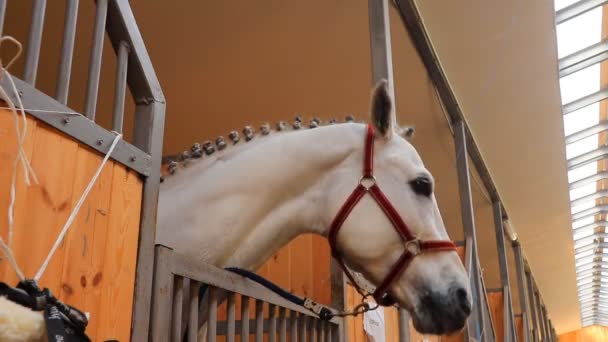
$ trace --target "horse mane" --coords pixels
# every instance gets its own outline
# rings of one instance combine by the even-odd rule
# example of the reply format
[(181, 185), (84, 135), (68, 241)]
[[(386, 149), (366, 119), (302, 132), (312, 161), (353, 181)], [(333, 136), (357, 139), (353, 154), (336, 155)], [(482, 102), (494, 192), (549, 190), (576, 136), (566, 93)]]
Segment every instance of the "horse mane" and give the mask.
[[(285, 121), (280, 121), (276, 123), (273, 129), (269, 123), (263, 123), (257, 131), (251, 126), (245, 126), (242, 131), (242, 134), (235, 130), (230, 131), (227, 136), (228, 142), (222, 135), (213, 140), (207, 140), (202, 143), (195, 143), (189, 148), (178, 154), (163, 156), (161, 170), (161, 183), (165, 178), (175, 174), (180, 168), (184, 168), (194, 161), (203, 160), (208, 157), (231, 150), (238, 146), (242, 146), (258, 137), (267, 136), (273, 133), (280, 133), (291, 132), (306, 129), (313, 129), (318, 127), (338, 124), (353, 123), (355, 119), (353, 115), (347, 115), (344, 122), (339, 122), (334, 118), (324, 122), (320, 118), (311, 118), (308, 124), (304, 124), (301, 116), (296, 116), (291, 124)], [(413, 126), (404, 128), (398, 128), (398, 133), (408, 140), (413, 136), (414, 130)]]

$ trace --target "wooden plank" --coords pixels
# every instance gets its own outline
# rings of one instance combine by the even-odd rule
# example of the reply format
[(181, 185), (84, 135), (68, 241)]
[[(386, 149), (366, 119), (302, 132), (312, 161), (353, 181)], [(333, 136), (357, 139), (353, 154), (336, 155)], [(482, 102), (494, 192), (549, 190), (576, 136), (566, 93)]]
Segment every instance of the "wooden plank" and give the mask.
[(291, 244), (291, 265), (298, 265), (292, 268), (291, 277), (291, 291), (297, 295), (302, 296), (313, 296), (314, 286), (313, 280), (314, 276), (311, 254), (312, 252), (312, 235), (306, 234), (295, 239)]
[(522, 342), (524, 341), (524, 322), (521, 315), (516, 315), (515, 320), (515, 327), (517, 335), (517, 341)]
[[(122, 165), (115, 163), (113, 168), (112, 193), (110, 207), (110, 221), (106, 246), (107, 251), (104, 264), (103, 272), (97, 276), (101, 292), (100, 315), (102, 319), (100, 323), (97, 337), (99, 341), (111, 340), (128, 341), (130, 337), (131, 320), (135, 278), (136, 261), (139, 231), (140, 214), (142, 195), (142, 181), (135, 172), (126, 170)], [(117, 307), (123, 308), (117, 311)]]
[[(8, 110), (0, 110), (0, 152), (0, 189), (10, 189), (13, 165), (17, 152), (17, 141), (13, 114)], [(19, 230), (19, 227), (23, 227), (23, 221), (26, 215), (23, 215), (27, 201), (27, 193), (31, 188), (28, 190), (24, 181), (21, 166), (19, 166), (16, 181), (16, 204), (14, 209), (15, 219), (15, 231)], [(10, 202), (9, 191), (4, 191), (0, 196), (0, 233), (4, 240), (8, 243), (8, 207)], [(37, 122), (29, 117), (27, 117), (28, 131), (25, 138), (24, 145), (25, 155), (31, 160), (33, 152), (34, 143), (34, 139), (37, 129)], [(0, 253), (0, 279), (10, 284), (15, 284), (17, 277), (15, 273), (5, 260), (3, 255)], [(0, 101), (1, 106), (5, 106), (4, 102)]]
[(331, 305), (331, 272), (330, 268), (331, 262), (331, 254), (328, 242), (324, 237), (317, 235), (312, 235), (312, 247), (311, 251), (313, 271), (313, 299), (322, 304)]
[[(85, 200), (69, 231), (66, 236), (61, 277), (61, 287), (59, 297), (67, 303), (90, 313), (90, 318), (86, 333), (90, 336), (96, 336), (97, 329), (101, 318), (99, 308), (101, 289), (99, 282), (103, 268), (108, 227), (109, 223), (108, 216), (113, 177), (112, 164), (106, 164), (94, 186)], [(71, 209), (75, 206), (91, 179), (98, 169), (103, 158), (86, 148), (80, 146), (76, 154), (76, 169), (74, 178), (70, 180), (73, 184)]]
[(502, 291), (497, 291), (495, 292), (488, 292), (487, 295), (490, 312), (494, 325), (496, 341), (499, 342), (504, 342), (504, 299)]

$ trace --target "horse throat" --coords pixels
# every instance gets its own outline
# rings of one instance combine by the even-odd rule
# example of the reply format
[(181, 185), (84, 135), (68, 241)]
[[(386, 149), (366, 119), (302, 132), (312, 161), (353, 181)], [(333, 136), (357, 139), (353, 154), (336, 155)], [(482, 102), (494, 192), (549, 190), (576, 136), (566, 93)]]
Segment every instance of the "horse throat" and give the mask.
[(300, 234), (311, 233), (326, 235), (333, 213), (327, 213), (326, 191), (331, 185), (331, 181), (345, 172), (359, 172), (360, 166), (355, 152), (361, 152), (361, 137), (365, 126), (356, 124), (343, 124), (267, 136), (250, 145), (243, 151), (236, 150), (224, 155), (218, 156), (216, 161), (207, 165), (201, 162), (189, 166), (167, 180), (161, 185), (156, 242), (188, 255), (199, 261), (213, 264), (219, 267), (234, 266), (255, 270), (283, 246)]

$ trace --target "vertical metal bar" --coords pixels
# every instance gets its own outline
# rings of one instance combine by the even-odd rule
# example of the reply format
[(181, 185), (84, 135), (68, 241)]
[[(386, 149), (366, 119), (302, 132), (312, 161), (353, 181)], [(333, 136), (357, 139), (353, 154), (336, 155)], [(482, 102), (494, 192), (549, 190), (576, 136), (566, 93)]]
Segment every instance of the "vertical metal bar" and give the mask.
[(172, 340), (180, 340), (181, 336), (182, 310), (183, 301), (184, 297), (184, 281), (183, 277), (179, 276), (175, 276), (174, 294), (172, 316)]
[(548, 341), (550, 338), (550, 330), (548, 316), (547, 312), (546, 307), (543, 303), (541, 307), (543, 313), (544, 325), (545, 331), (545, 335)]
[(196, 342), (198, 338), (198, 324), (199, 302), (199, 293), (201, 284), (191, 279), (190, 286), (190, 301), (189, 306), (188, 329), (188, 342)]
[(63, 104), (67, 104), (71, 74), (73, 54), (78, 14), (79, 0), (67, 0), (65, 19), (60, 61), (56, 86), (56, 100)]
[(93, 45), (91, 51), (90, 63), (88, 73), (88, 80), (85, 101), (85, 114), (89, 119), (94, 120), (95, 118), (101, 68), (103, 49), (103, 45), (107, 15), (108, 5), (108, 0), (97, 0), (97, 6), (96, 13), (93, 36)]
[(44, 24), (46, 5), (46, 0), (35, 0), (33, 6), (32, 16), (27, 46), (24, 70), (24, 80), (32, 85), (35, 85), (39, 60), (41, 43)]
[(276, 310), (276, 306), (273, 304), (269, 304), (269, 322), (268, 341), (271, 342), (276, 342), (277, 325), (276, 316), (275, 317)]
[(523, 342), (533, 342), (532, 338), (530, 323), (528, 319), (531, 315), (530, 312), (529, 301), (525, 300), (529, 298), (529, 294), (526, 289), (525, 280), (525, 276), (526, 278), (523, 262), (523, 258), (520, 245), (518, 241), (513, 241), (512, 244), (514, 255), (516, 269), (518, 290), (519, 296), (520, 306), (522, 314), (523, 330)]
[(410, 318), (408, 312), (404, 309), (399, 309), (398, 312), (398, 316), (399, 338), (399, 342), (409, 342), (410, 340), (410, 327), (409, 322)]
[(501, 282), (505, 299), (504, 312), (504, 341), (516, 341), (517, 337), (515, 330), (511, 296), (510, 295), (510, 280), (508, 270), (508, 263), (505, 242), (505, 233), (504, 228), (502, 206), (500, 201), (495, 201), (493, 204), (493, 211), (497, 249)]
[(290, 315), (290, 323), (289, 321), (290, 327), (290, 342), (294, 342), (297, 341), (298, 325), (298, 317), (296, 312), (291, 310)]
[[(388, 82), (390, 96), (395, 101), (392, 54), (390, 28), (389, 9), (388, 0), (368, 0), (370, 42), (372, 69), (372, 81), (374, 85), (382, 79), (386, 79)], [(393, 126), (396, 126), (396, 119), (393, 115)]]
[(470, 276), (472, 276), (471, 283), (471, 287), (473, 294), (474, 305), (473, 312), (469, 320), (467, 332), (470, 336), (464, 338), (479, 338), (482, 328), (486, 326), (483, 311), (483, 302), (477, 253), (477, 243), (471, 189), (465, 125), (463, 121), (458, 121), (455, 125), (455, 145), (458, 173), (459, 189), (462, 217), (465, 238), (472, 243), (465, 248), (471, 248), (471, 252), (473, 256), (473, 261), (471, 264)]
[(217, 335), (217, 318), (218, 296), (218, 292), (216, 288), (209, 285), (207, 290), (209, 298), (208, 303), (207, 338), (207, 342), (215, 342)]
[(307, 333), (306, 332), (307, 320), (307, 316), (303, 314), (299, 314), (298, 333), (298, 342), (305, 342), (306, 340)]
[(287, 338), (287, 324), (286, 309), (283, 307), (279, 307), (279, 341), (282, 342), (286, 342)]
[(127, 73), (129, 49), (127, 42), (121, 41), (119, 45), (117, 57), (117, 66), (115, 84), (114, 103), (112, 121), (113, 130), (117, 132), (122, 133), (123, 126), (127, 80)]
[(315, 342), (316, 320), (312, 317), (308, 317), (307, 320), (306, 328), (307, 332), (307, 338), (309, 342)]
[(545, 342), (547, 339), (545, 325), (544, 317), (543, 316), (543, 312), (541, 304), (540, 295), (535, 286), (534, 289), (534, 294), (535, 298), (538, 317), (539, 323), (539, 328), (541, 337), (541, 341)]
[(324, 333), (323, 331), (324, 337), (324, 341), (326, 342), (330, 342), (332, 341), (331, 330), (332, 323), (328, 322), (324, 322)]
[(532, 278), (532, 276), (529, 271), (525, 271), (526, 280), (527, 284), (527, 290), (529, 303), (530, 315), (532, 322), (532, 332), (533, 338), (532, 342), (539, 342), (539, 335), (540, 331), (539, 326), (536, 303)]
[(169, 341), (171, 336), (171, 312), (167, 309), (172, 307), (174, 278), (170, 268), (171, 262), (171, 250), (162, 246), (156, 246), (155, 263), (153, 298), (151, 318), (152, 319), (151, 330), (151, 340), (160, 342)]
[(250, 298), (246, 296), (242, 296), (241, 299), (242, 303), (241, 304), (241, 341), (249, 341), (250, 330), (249, 329), (249, 314)]
[(328, 341), (326, 339), (326, 328), (327, 322), (319, 320), (318, 322), (317, 337), (317, 341), (322, 342)]
[(228, 294), (227, 303), (227, 342), (235, 342), (236, 330), (236, 311), (235, 298), (235, 294), (231, 292)]
[(7, 0), (0, 0), (0, 36), (2, 36), (3, 32), (4, 21), (5, 17), (6, 11)]
[(256, 300), (255, 313), (255, 324), (256, 322), (255, 341), (258, 342), (262, 342), (263, 340), (264, 324), (264, 317), (263, 310), (264, 302), (260, 300)]

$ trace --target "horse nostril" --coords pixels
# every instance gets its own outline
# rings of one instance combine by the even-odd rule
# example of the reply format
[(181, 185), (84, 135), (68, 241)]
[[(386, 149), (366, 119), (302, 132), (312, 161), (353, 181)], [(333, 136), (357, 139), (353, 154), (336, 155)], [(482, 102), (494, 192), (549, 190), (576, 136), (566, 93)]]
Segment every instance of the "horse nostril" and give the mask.
[(458, 288), (456, 291), (456, 300), (459, 307), (467, 316), (471, 313), (471, 305), (469, 299), (468, 301), (468, 296), (467, 291), (463, 288)]

